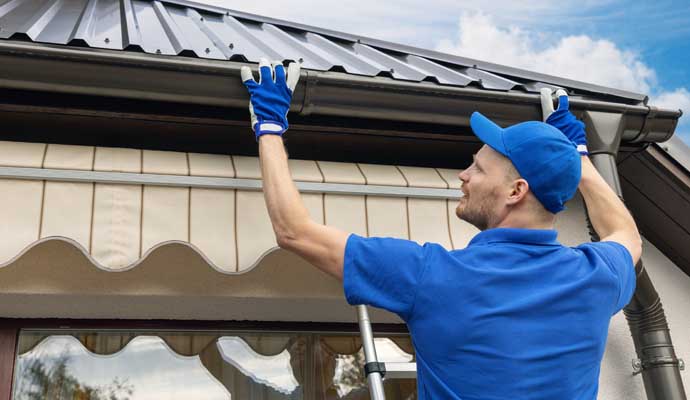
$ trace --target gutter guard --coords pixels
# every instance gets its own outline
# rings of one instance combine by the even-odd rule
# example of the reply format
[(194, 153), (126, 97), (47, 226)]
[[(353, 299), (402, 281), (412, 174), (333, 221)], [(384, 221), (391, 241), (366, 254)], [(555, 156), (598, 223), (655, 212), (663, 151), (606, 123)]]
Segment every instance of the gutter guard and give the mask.
[[(241, 63), (230, 61), (200, 60), (195, 58), (162, 56), (97, 49), (78, 49), (61, 46), (2, 40), (0, 44), (0, 62), (3, 66), (3, 73), (0, 77), (0, 88), (6, 88), (181, 103), (188, 103), (238, 108), (246, 108), (249, 97), (239, 79)], [(479, 111), (502, 124), (541, 119), (540, 99), (538, 94), (496, 91), (467, 87), (449, 87), (430, 82), (406, 82), (383, 77), (366, 77), (336, 72), (322, 72), (303, 70), (301, 79), (295, 91), (291, 111), (304, 115), (320, 115), (365, 118), (469, 127), (469, 117), (473, 111)], [(643, 105), (633, 105), (571, 97), (571, 108), (578, 117), (583, 118), (584, 110), (621, 114), (623, 118), (622, 141), (630, 143), (643, 142), (663, 142), (671, 137), (682, 113), (678, 110), (663, 110)]]

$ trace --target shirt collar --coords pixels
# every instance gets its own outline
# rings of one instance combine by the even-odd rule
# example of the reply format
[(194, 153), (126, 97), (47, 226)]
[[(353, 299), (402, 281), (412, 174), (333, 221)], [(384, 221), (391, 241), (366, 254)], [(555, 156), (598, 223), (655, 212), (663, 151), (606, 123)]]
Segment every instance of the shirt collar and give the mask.
[(504, 228), (492, 228), (480, 232), (473, 237), (468, 246), (493, 243), (517, 243), (543, 245), (561, 245), (557, 241), (557, 230), (547, 229)]

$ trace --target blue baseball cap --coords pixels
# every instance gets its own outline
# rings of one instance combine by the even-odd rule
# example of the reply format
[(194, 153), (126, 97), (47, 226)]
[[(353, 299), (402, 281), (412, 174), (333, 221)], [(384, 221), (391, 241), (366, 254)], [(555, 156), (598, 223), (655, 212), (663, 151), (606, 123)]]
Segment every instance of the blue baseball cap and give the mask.
[(518, 172), (528, 183), (532, 192), (545, 208), (552, 213), (557, 213), (565, 209), (564, 203), (573, 197), (577, 189), (581, 176), (581, 157), (573, 143), (558, 129), (546, 123), (535, 121), (527, 121), (503, 129), (479, 112), (474, 112), (471, 117), (470, 124), (473, 131), (482, 141), (496, 151), (510, 159)]

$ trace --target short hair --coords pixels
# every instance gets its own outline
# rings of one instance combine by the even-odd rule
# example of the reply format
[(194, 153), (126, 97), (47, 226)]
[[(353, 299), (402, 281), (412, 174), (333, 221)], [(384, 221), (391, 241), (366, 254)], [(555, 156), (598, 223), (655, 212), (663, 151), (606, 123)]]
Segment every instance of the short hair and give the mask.
[(505, 158), (507, 162), (506, 164), (507, 166), (505, 173), (505, 178), (507, 182), (510, 182), (517, 179), (521, 178), (521, 176), (513, 164), (509, 159)]
[[(538, 214), (539, 218), (545, 219), (552, 218), (556, 215), (548, 211), (532, 192), (532, 197), (534, 197), (535, 202), (531, 202), (532, 207), (531, 208), (534, 212)], [(517, 179), (524, 179), (520, 174), (512, 162), (506, 157), (506, 164), (505, 177), (507, 184)]]

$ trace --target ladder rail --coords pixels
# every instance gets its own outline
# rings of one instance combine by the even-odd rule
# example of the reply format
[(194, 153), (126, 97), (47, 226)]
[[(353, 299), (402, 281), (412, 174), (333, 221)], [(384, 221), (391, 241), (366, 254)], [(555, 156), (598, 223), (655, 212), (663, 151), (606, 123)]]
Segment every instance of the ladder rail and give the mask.
[(384, 373), (388, 379), (416, 379), (416, 363), (406, 362), (395, 362), (381, 363), (378, 359), (370, 320), (367, 309), (365, 305), (357, 305), (358, 319), (363, 347), (365, 355), (365, 371), (371, 400), (385, 400), (385, 393), (383, 385), (383, 377)]
[[(357, 308), (359, 325), (365, 357), (365, 361), (366, 365), (374, 365), (370, 363), (378, 363), (371, 325), (367, 309), (365, 305), (358, 305)], [(385, 400), (385, 393), (383, 387), (383, 375), (379, 372), (370, 372), (366, 376), (370, 394), (371, 400)]]

